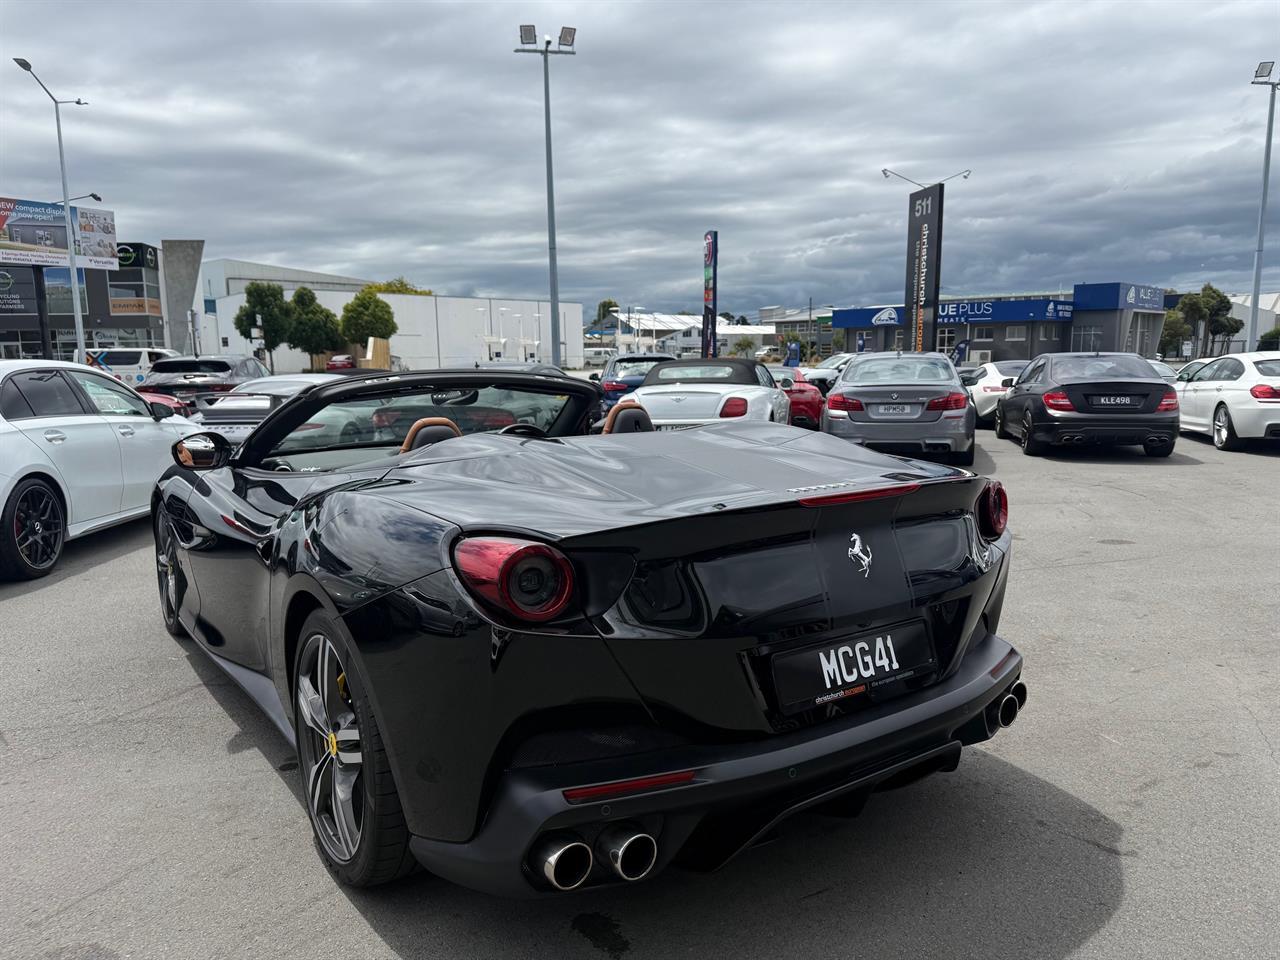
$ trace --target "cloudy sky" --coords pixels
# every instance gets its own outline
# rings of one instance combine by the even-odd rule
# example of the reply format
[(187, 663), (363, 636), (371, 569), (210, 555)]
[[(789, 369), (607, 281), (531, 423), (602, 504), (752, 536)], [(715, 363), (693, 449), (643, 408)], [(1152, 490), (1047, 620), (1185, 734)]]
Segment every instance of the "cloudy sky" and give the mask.
[[(701, 309), (701, 233), (721, 231), (721, 307), (743, 314), (771, 305), (899, 303), (903, 287), (907, 183), (882, 178), (882, 166), (926, 182), (969, 168), (973, 176), (948, 183), (942, 273), (943, 294), (1057, 290), (1081, 281), (1125, 280), (1192, 289), (1209, 280), (1233, 293), (1250, 287), (1266, 115), (1266, 89), (1249, 85), (1258, 60), (1280, 58), (1280, 2), (829, 3), (680, 3), (175, 2), (0, 0), (0, 195), (50, 199), (60, 195), (51, 104), (9, 58), (26, 57), (57, 95), (91, 103), (66, 109), (64, 124), (72, 193), (103, 193), (123, 240), (205, 239), (207, 257), (229, 256), (379, 279), (402, 274), (441, 293), (546, 296), (546, 219), (540, 60), (512, 53), (522, 21), (554, 34), (563, 23), (577, 26), (577, 55), (551, 61), (561, 295), (590, 305), (606, 295), (655, 310)], [(1280, 189), (1268, 215), (1271, 253), (1263, 288), (1280, 288)]]

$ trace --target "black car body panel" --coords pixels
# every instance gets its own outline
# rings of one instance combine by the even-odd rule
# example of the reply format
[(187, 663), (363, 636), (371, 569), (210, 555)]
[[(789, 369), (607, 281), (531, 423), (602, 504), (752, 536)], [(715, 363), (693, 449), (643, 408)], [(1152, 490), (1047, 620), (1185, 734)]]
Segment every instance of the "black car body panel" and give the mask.
[[(395, 456), (370, 449), (370, 460), (329, 472), (279, 472), (255, 466), (284, 434), (332, 399), (494, 378), (490, 370), (350, 379), (305, 392), (272, 412), (228, 466), (199, 474), (174, 466), (157, 485), (156, 506), (181, 541), (179, 620), (287, 733), (292, 716), (291, 670), (301, 622), (316, 608), (336, 617), (376, 714), (416, 855), (435, 872), (475, 887), (515, 895), (537, 893), (525, 854), (549, 830), (573, 829), (590, 838), (622, 816), (643, 823), (658, 837), (660, 866), (679, 855), (701, 866), (718, 866), (777, 818), (809, 805), (860, 796), (894, 778), (952, 766), (960, 745), (989, 738), (992, 711), (1021, 673), (1020, 656), (997, 636), (1012, 536), (984, 536), (976, 518), (988, 482), (965, 471), (877, 454), (824, 435), (778, 424), (730, 422), (683, 432), (586, 436), (599, 391), (582, 380), (503, 374), (504, 382), (571, 397), (552, 438), (475, 433)], [(509, 624), (472, 598), (452, 565), (458, 540), (479, 534), (525, 537), (552, 544), (570, 560), (579, 589), (572, 611), (547, 624)], [(776, 657), (824, 650), (907, 624), (928, 641), (918, 670), (821, 706), (783, 702), (775, 682)], [(569, 802), (565, 788), (675, 770), (697, 771), (686, 785), (602, 804)]]
[[(1146, 361), (1132, 354), (1050, 354), (1035, 358), (998, 404), (998, 414), (1007, 430), (1021, 437), (1029, 424), (1032, 440), (1051, 445), (1082, 444), (1172, 446), (1178, 437), (1179, 417), (1174, 391)], [(1103, 370), (1107, 364), (1114, 364), (1120, 369), (1132, 368), (1132, 376), (1089, 375), (1088, 366), (1091, 362)], [(1046, 403), (1045, 394), (1065, 395), (1067, 402)], [(1160, 410), (1161, 401), (1173, 396), (1173, 409)]]

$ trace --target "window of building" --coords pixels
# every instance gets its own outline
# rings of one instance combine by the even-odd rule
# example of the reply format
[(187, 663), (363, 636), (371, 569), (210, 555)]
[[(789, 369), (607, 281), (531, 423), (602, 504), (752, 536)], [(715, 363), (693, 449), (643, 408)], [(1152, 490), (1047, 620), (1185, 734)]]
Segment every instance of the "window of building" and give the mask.
[(1024, 341), (1026, 338), (1026, 325), (1011, 325), (1006, 328), (1005, 337), (1006, 341)]
[(993, 328), (989, 326), (980, 326), (974, 328), (974, 332), (973, 339), (977, 341), (989, 341), (993, 340)]
[(1060, 336), (1060, 329), (1058, 324), (1054, 323), (1041, 323), (1039, 326), (1039, 339), (1046, 341), (1057, 341)]
[(902, 351), (904, 343), (904, 331), (901, 329), (896, 329), (894, 333), (893, 349)]
[[(70, 284), (70, 272), (68, 268), (45, 268), (43, 272), (49, 314), (73, 314)], [(77, 269), (82, 313), (88, 313), (88, 298), (84, 269)]]
[(1071, 350), (1076, 351), (1095, 351), (1101, 349), (1101, 325), (1075, 325), (1072, 330), (1071, 341)]
[(956, 331), (954, 327), (938, 327), (936, 334), (936, 349), (941, 352), (949, 352), (954, 349), (956, 342)]

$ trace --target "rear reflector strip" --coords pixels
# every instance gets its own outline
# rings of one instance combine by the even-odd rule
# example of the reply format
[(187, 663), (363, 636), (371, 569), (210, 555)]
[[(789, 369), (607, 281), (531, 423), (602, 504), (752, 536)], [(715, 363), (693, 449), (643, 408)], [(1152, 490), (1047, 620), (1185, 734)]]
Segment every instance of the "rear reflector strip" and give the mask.
[(914, 492), (920, 488), (918, 482), (893, 486), (837, 493), (812, 497), (799, 498), (798, 503), (807, 507), (815, 507), (903, 496)]
[(682, 771), (603, 784), (573, 788), (563, 790), (564, 799), (568, 802), (575, 803), (642, 792), (693, 782), (695, 770)]

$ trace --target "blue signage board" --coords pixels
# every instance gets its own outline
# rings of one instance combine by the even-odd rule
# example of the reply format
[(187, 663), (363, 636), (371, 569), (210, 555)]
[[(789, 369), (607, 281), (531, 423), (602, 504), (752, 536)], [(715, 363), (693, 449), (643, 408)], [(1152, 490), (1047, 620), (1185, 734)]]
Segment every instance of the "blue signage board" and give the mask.
[(1164, 311), (1165, 290), (1160, 286), (1126, 283), (1075, 284), (1073, 300), (1077, 310), (1123, 310)]
[[(938, 325), (1035, 322), (1071, 322), (1074, 307), (1071, 301), (1046, 298), (1019, 300), (980, 300), (946, 301), (938, 304), (936, 321)], [(839, 308), (833, 311), (833, 328), (872, 328), (878, 326), (901, 326), (905, 321), (906, 312), (904, 307)]]

